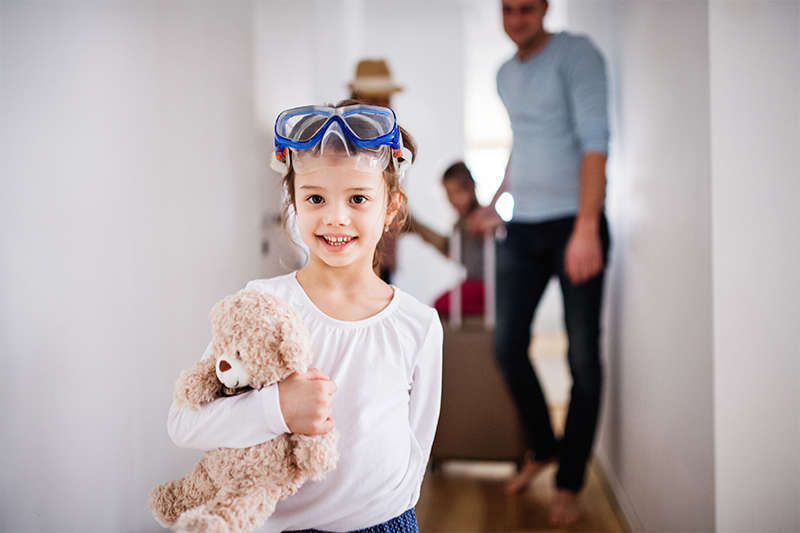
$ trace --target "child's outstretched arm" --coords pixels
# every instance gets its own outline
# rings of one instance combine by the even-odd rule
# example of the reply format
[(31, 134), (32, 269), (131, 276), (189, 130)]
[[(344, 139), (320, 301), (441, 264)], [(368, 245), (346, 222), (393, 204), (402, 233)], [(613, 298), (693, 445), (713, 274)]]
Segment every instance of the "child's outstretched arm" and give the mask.
[[(168, 434), (176, 446), (205, 450), (221, 447), (244, 448), (268, 441), (282, 434), (290, 431), (281, 412), (278, 384), (235, 396), (217, 399), (197, 409), (180, 407), (174, 399), (170, 408), (167, 423)], [(210, 357), (210, 344), (204, 355), (203, 359)]]
[(431, 322), (425, 339), (419, 351), (412, 375), (412, 384), (409, 401), (409, 419), (410, 425), (422, 452), (423, 460), (417, 473), (420, 485), (423, 479), (436, 430), (439, 415), (441, 398), (442, 356), (443, 330), (437, 312), (431, 309)]

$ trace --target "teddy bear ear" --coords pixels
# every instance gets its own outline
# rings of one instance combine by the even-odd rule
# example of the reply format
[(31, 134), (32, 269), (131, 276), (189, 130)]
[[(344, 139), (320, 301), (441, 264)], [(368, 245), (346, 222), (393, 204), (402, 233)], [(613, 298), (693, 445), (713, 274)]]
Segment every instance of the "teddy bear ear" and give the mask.
[(214, 305), (209, 313), (209, 318), (212, 328), (212, 333), (218, 326), (225, 315), (228, 309), (230, 300), (234, 295), (229, 295), (219, 301)]
[(282, 338), (279, 346), (280, 354), (287, 367), (295, 371), (305, 372), (310, 364), (311, 346), (310, 338), (306, 329), (302, 324), (300, 317), (293, 317), (293, 320), (284, 321), (281, 325), (281, 332)]
[(237, 323), (241, 320), (243, 312), (248, 308), (248, 297), (251, 297), (246, 289), (242, 289), (236, 293), (228, 295), (219, 301), (214, 305), (209, 313), (212, 337), (216, 337), (218, 333), (223, 333), (220, 338), (225, 337), (228, 332), (237, 330), (239, 326)]

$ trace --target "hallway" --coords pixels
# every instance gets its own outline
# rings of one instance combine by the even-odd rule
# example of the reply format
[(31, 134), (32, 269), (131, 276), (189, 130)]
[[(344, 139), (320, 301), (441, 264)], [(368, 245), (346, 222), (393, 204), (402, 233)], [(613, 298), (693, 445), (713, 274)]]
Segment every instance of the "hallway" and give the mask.
[[(443, 233), (457, 220), (439, 178), (448, 165), (462, 158), (479, 178), (483, 201), (489, 201), (502, 179), (513, 139), (496, 85), (497, 70), (515, 51), (503, 28), (501, 2), (482, 0), (392, 2), (388, 0), (195, 2), (26, 2), (0, 1), (0, 213), (3, 229), (0, 235), (0, 352), (5, 358), (1, 424), (5, 431), (0, 532), (62, 531), (140, 533), (163, 531), (144, 506), (151, 487), (189, 472), (202, 452), (176, 446), (164, 427), (177, 376), (201, 356), (209, 341), (209, 309), (221, 298), (256, 280), (293, 271), (297, 253), (276, 221), (284, 197), (279, 175), (271, 170), (275, 116), (284, 108), (344, 99), (358, 59), (384, 57), (403, 90), (393, 102), (421, 149), (404, 189), (416, 218)], [(800, 176), (800, 0), (713, 0), (646, 2), (631, 0), (550, 0), (550, 31), (586, 35), (606, 58), (611, 138), (605, 206), (612, 231), (601, 336), (605, 383), (592, 466), (580, 501), (587, 517), (573, 531), (800, 532), (800, 361), (799, 352)], [(522, 496), (505, 497), (501, 486), (512, 474), (511, 465), (452, 463), (425, 479), (416, 511), (425, 533), (485, 531), (552, 531), (547, 522), (554, 470), (551, 466)], [(562, 339), (539, 335), (533, 352), (556, 423), (563, 419), (569, 386)], [(441, 281), (427, 261), (410, 253), (419, 279)]]
[[(561, 531), (621, 532), (629, 530), (599, 467), (593, 460), (588, 469), (586, 485), (579, 499), (584, 513), (583, 519), (572, 527), (562, 529), (554, 528), (548, 524), (549, 503), (552, 496), (556, 465), (548, 465), (527, 490), (515, 496), (503, 495), (503, 485), (514, 473), (514, 464), (500, 462), (452, 461), (444, 464), (441, 471), (434, 474), (429, 471), (423, 483), (420, 499), (416, 509), (421, 531), (428, 533), (457, 532), (461, 533), (482, 532)], [(541, 333), (535, 336), (531, 346), (530, 354), (550, 405), (551, 417), (557, 434), (562, 433), (568, 405), (570, 380), (565, 357), (567, 343), (565, 333)]]
[(587, 476), (587, 484), (579, 498), (585, 517), (572, 527), (562, 529), (554, 528), (548, 524), (548, 507), (552, 492), (552, 481), (557, 466), (550, 464), (525, 492), (514, 496), (505, 496), (502, 492), (503, 484), (513, 473), (513, 465), (509, 463), (453, 462), (443, 466), (442, 472), (435, 474), (428, 473), (423, 483), (421, 497), (416, 509), (421, 531), (428, 533), (514, 532), (531, 531), (621, 532), (629, 531), (600, 470), (595, 463), (590, 464)]

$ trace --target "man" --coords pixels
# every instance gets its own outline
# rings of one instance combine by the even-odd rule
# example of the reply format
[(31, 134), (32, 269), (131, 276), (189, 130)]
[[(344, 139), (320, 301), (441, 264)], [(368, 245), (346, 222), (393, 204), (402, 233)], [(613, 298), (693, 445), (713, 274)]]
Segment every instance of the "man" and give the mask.
[[(493, 207), (501, 193), (507, 189), (514, 197), (514, 213), (505, 238), (497, 247), (497, 320), (495, 345), (498, 363), (517, 406), (531, 454), (518, 474), (506, 486), (507, 494), (525, 488), (547, 463), (559, 461), (555, 495), (551, 504), (550, 519), (556, 525), (570, 525), (581, 518), (576, 496), (582, 488), (597, 426), (602, 379), (599, 354), (600, 316), (604, 271), (609, 245), (608, 227), (603, 211), (605, 188), (605, 168), (608, 138), (605, 69), (602, 56), (588, 39), (566, 33), (552, 34), (543, 29), (543, 19), (548, 8), (547, 0), (501, 0), (504, 30), (518, 48), (516, 54), (500, 67), (497, 76), (498, 91), (508, 111), (513, 133), (513, 144), (505, 178), (490, 207), (473, 215), (469, 221), (472, 230), (486, 230), (499, 222)], [(569, 345), (568, 359), (573, 381), (569, 409), (562, 440), (555, 440), (545, 398), (528, 356), (531, 322), (543, 291), (552, 275), (558, 276), (562, 292)]]
[[(394, 93), (402, 91), (402, 87), (394, 83), (387, 62), (382, 59), (363, 59), (357, 63), (354, 79), (349, 83), (350, 97), (367, 104), (391, 108), (391, 97)], [(387, 234), (380, 242), (378, 246), (379, 264), (378, 273), (385, 282), (391, 283), (393, 273), (396, 268), (396, 251), (397, 243), (395, 235)]]

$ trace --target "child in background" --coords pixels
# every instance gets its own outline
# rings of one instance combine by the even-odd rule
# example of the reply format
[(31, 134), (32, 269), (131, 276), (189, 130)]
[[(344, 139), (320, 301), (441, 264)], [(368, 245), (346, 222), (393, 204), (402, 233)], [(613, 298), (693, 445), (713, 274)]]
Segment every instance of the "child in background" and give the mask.
[[(461, 284), (462, 298), (462, 312), (467, 315), (482, 315), (485, 309), (483, 260), (484, 256), (484, 236), (470, 233), (465, 226), (465, 222), (471, 213), (481, 207), (476, 195), (476, 184), (468, 167), (464, 162), (458, 161), (446, 169), (442, 177), (442, 183), (445, 188), (449, 202), (458, 214), (454, 229), (460, 240), (461, 262), (466, 269), (467, 279)], [(444, 255), (449, 255), (450, 238), (439, 234), (410, 216), (407, 231), (418, 233), (421, 238), (438, 249)], [(445, 293), (436, 300), (434, 307), (443, 315), (448, 315), (450, 308), (449, 293)]]
[(442, 328), (436, 312), (395, 287), (386, 284), (375, 274), (376, 248), (383, 235), (402, 226), (406, 213), (406, 198), (399, 184), (409, 162), (402, 156), (403, 145), (414, 155), (417, 148), (408, 133), (397, 125), (393, 110), (345, 101), (334, 107), (310, 106), (283, 111), (276, 120), (276, 167), (281, 171), (289, 202), (283, 212), (295, 211), (301, 237), (310, 250), (309, 263), (298, 271), (269, 279), (251, 281), (246, 286), (269, 292), (289, 303), (302, 317), (312, 336), (313, 366), (306, 374), (295, 374), (278, 384), (234, 397), (217, 399), (198, 411), (171, 406), (168, 428), (175, 445), (206, 450), (222, 446), (241, 448), (267, 441), (282, 433), (323, 434), (336, 427), (339, 433), (339, 464), (324, 480), (305, 484), (297, 493), (280, 502), (260, 532), (304, 530), (392, 532), (418, 531), (413, 509), (418, 499), (438, 419), (441, 385)]

